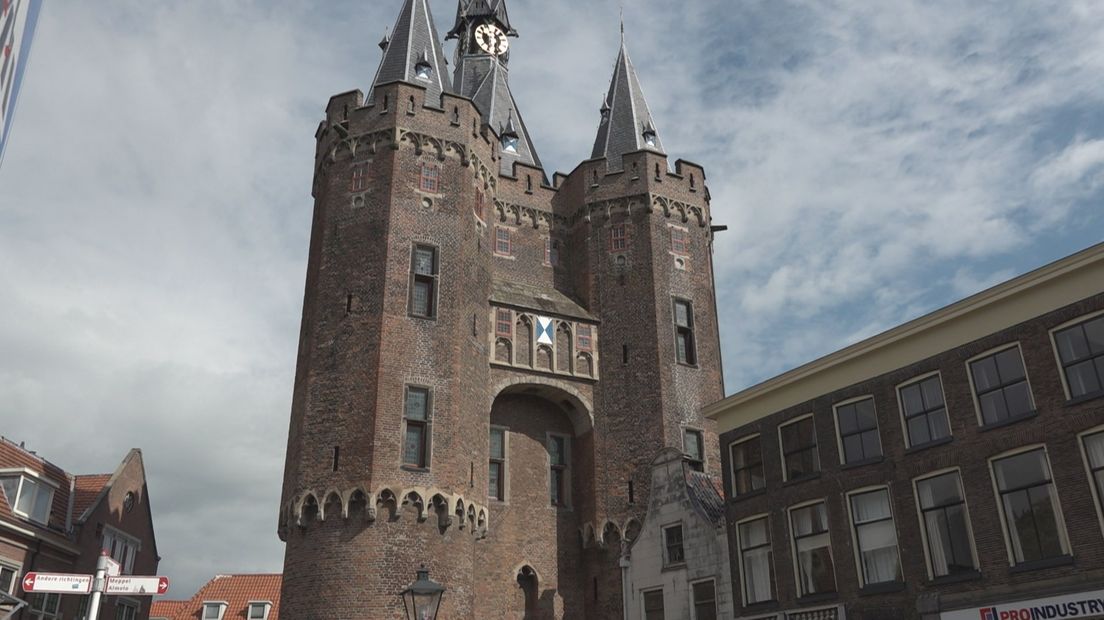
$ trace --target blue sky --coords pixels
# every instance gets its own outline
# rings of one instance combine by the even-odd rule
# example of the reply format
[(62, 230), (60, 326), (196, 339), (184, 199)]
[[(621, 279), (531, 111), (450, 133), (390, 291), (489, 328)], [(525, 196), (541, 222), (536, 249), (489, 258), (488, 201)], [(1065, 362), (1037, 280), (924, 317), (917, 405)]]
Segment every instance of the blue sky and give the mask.
[[(132, 446), (145, 450), (160, 549), (177, 597), (186, 597), (214, 573), (280, 570), (282, 551), (275, 529), (310, 226), (313, 135), (329, 95), (368, 86), (380, 58), (377, 43), (398, 12), (399, 0), (300, 2), (259, 0), (166, 2), (49, 0), (43, 12), (10, 146), (0, 173), (0, 400), (0, 432), (76, 472), (110, 471)], [(716, 259), (727, 389), (730, 393), (1104, 239), (1104, 5), (1094, 0), (881, 0), (698, 0), (673, 11), (661, 0), (625, 0), (629, 48), (669, 155), (706, 166), (716, 223), (730, 226), (719, 238)], [(618, 2), (510, 0), (511, 17), (520, 34), (511, 59), (512, 87), (548, 171), (568, 171), (589, 155), (618, 44)], [(439, 28), (451, 26), (455, 1), (431, 0)]]

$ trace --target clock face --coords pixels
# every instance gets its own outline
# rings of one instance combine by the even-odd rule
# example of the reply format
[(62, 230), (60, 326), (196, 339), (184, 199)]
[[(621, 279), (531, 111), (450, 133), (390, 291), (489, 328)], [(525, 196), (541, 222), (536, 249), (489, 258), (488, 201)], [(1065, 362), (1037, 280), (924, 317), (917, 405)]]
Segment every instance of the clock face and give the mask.
[(482, 24), (475, 29), (475, 39), (479, 47), (486, 52), (493, 55), (500, 55), (505, 54), (509, 46), (509, 42), (505, 33), (495, 25), (491, 24)]

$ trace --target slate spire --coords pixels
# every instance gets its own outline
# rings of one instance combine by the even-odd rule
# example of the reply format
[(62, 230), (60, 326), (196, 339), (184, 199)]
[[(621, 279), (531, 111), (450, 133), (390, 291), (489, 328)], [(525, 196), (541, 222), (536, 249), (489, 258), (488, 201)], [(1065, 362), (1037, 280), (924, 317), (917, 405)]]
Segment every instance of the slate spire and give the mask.
[(623, 155), (645, 149), (662, 153), (663, 147), (651, 113), (641, 87), (638, 76), (629, 56), (625, 42), (624, 27), (622, 23), (620, 52), (616, 61), (610, 87), (602, 106), (600, 123), (591, 158), (607, 158), (609, 170), (623, 170)]
[(447, 63), (435, 23), (427, 0), (406, 0), (389, 36), (379, 43), (383, 51), (383, 56), (368, 98), (370, 104), (373, 100), (375, 88), (384, 84), (400, 81), (425, 87), (427, 91), (427, 103), (439, 104), (443, 92), (452, 92)]

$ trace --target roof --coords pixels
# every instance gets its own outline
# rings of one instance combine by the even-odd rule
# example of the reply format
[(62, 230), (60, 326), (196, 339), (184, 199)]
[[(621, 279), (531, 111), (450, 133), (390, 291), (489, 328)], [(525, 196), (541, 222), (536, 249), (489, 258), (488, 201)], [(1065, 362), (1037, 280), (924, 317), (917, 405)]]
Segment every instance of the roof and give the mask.
[(923, 360), (1077, 302), (1104, 291), (1104, 242), (870, 338), (768, 380), (707, 406), (704, 410), (705, 416), (719, 421), (718, 430), (723, 433), (815, 398)]
[(455, 24), (447, 35), (447, 39), (457, 38), (463, 31), (466, 24), (471, 18), (486, 17), (494, 17), (503, 27), (507, 34), (511, 36), (517, 36), (517, 32), (510, 24), (505, 0), (458, 0), (458, 6)]
[(186, 601), (174, 600), (155, 600), (152, 605), (150, 619), (165, 618), (169, 620), (195, 620), (201, 617), (203, 602), (225, 602), (228, 606), (223, 617), (229, 619), (246, 618), (250, 602), (271, 602), (272, 606), (267, 620), (278, 620), (279, 614), (282, 579), (281, 574), (240, 574), (238, 575), (217, 575), (200, 589), (192, 598)]
[(67, 519), (70, 495), (70, 485), (71, 475), (58, 466), (6, 438), (0, 437), (0, 469), (26, 469), (47, 480), (55, 489), (47, 528), (41, 528), (38, 524), (12, 514), (10, 500), (0, 488), (0, 518), (19, 521), (24, 525), (32, 525), (40, 529), (48, 529), (57, 532), (65, 532), (68, 526)]
[(74, 479), (73, 517), (78, 518), (93, 506), (112, 478), (112, 474), (96, 474), (92, 475), (77, 475)]
[(502, 61), (489, 55), (463, 56), (457, 69), (453, 85), (459, 95), (470, 98), (480, 112), (484, 123), (500, 138), (510, 132), (518, 137), (516, 154), (500, 148), (500, 173), (509, 176), (514, 176), (513, 166), (516, 162), (544, 170), (508, 82), (509, 69)]
[(701, 514), (714, 524), (720, 523), (724, 519), (725, 508), (717, 480), (708, 474), (687, 469), (687, 490), (691, 501)]
[(495, 279), (492, 285), (491, 301), (498, 304), (540, 311), (565, 317), (579, 319), (586, 321), (596, 322), (595, 318), (578, 304), (559, 291), (540, 288), (509, 281)]
[[(592, 159), (606, 158), (608, 168), (614, 171), (623, 169), (623, 155), (646, 149), (662, 153), (663, 147), (650, 110), (642, 90), (638, 76), (629, 56), (622, 31), (621, 47), (615, 65), (610, 87), (601, 107), (602, 117), (592, 153)], [(648, 131), (654, 135), (654, 145), (649, 145), (644, 136)]]
[[(452, 88), (449, 79), (447, 62), (427, 0), (405, 0), (389, 40), (385, 39), (383, 56), (367, 100), (372, 103), (375, 87), (398, 81), (426, 87), (426, 103), (439, 105), (443, 92), (451, 92)], [(416, 68), (422, 62), (429, 64), (431, 68), (429, 79), (418, 78)]]

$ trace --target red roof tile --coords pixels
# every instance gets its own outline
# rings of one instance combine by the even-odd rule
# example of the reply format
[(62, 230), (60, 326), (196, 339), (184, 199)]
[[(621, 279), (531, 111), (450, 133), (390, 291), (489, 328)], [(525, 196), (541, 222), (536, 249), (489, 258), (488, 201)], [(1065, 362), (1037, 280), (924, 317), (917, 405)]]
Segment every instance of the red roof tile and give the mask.
[(75, 476), (74, 483), (74, 496), (73, 519), (79, 519), (98, 497), (103, 489), (111, 479), (112, 474), (94, 474), (92, 475), (81, 475)]
[(252, 575), (220, 575), (215, 577), (202, 588), (188, 601), (155, 600), (150, 613), (151, 618), (167, 618), (171, 620), (194, 620), (201, 617), (203, 602), (226, 602), (228, 606), (223, 617), (227, 619), (247, 618), (248, 606), (249, 602), (271, 602), (272, 606), (267, 620), (279, 620), (280, 592), (283, 575), (275, 574), (254, 574)]
[[(65, 530), (66, 522), (66, 515), (68, 507), (70, 491), (70, 475), (57, 466), (5, 438), (0, 437), (0, 468), (26, 468), (56, 485), (49, 521), (50, 528), (59, 531)], [(9, 504), (0, 510), (0, 516), (14, 518), (10, 511), (10, 497), (7, 501), (2, 503)]]

